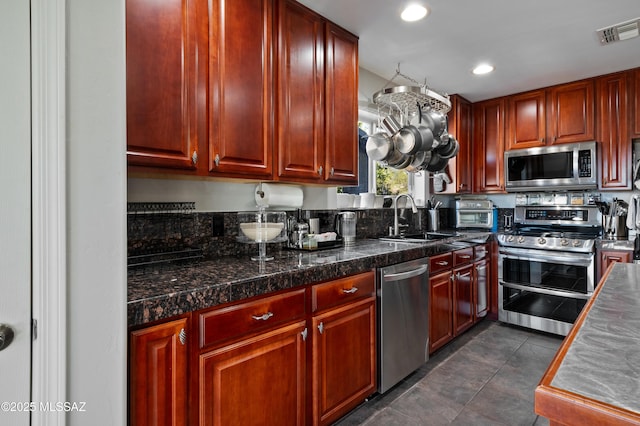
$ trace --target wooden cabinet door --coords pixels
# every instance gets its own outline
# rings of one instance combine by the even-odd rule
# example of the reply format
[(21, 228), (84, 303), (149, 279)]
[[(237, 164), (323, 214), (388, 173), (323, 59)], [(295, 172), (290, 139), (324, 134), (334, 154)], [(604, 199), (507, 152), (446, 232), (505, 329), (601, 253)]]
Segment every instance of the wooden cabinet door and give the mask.
[(638, 68), (630, 71), (631, 86), (632, 88), (630, 91), (631, 95), (630, 104), (632, 108), (630, 132), (631, 132), (631, 138), (640, 138), (640, 68)]
[(489, 283), (490, 275), (490, 264), (488, 258), (474, 263), (473, 276), (474, 296), (475, 316), (474, 314), (475, 320), (485, 317), (489, 311), (490, 295)]
[(195, 172), (199, 163), (206, 163), (206, 152), (200, 147), (206, 147), (206, 86), (207, 37), (206, 30), (207, 0), (164, 0), (151, 2), (143, 0), (126, 0), (127, 130), (127, 159), (130, 166), (149, 166), (158, 168), (183, 169), (185, 173)]
[(324, 118), (324, 89), (325, 85), (324, 60), (324, 29), (325, 19), (292, 0), (281, 0), (279, 4), (278, 25), (278, 79), (277, 94), (278, 98), (277, 133), (277, 168), (278, 178), (318, 182), (323, 182), (325, 145)]
[(222, 347), (202, 354), (198, 358), (199, 402), (199, 424), (203, 426), (213, 425), (224, 426), (235, 425), (239, 426), (275, 424), (282, 425), (305, 425), (305, 373), (306, 353), (305, 349), (306, 321), (299, 321)]
[(548, 91), (547, 126), (547, 144), (557, 144), (588, 141), (595, 140), (595, 115), (594, 84), (593, 80), (585, 80), (553, 87)]
[(460, 146), (460, 150), (456, 156), (449, 160), (447, 172), (452, 180), (441, 193), (454, 193), (463, 194), (470, 193), (472, 189), (472, 165), (471, 157), (472, 135), (471, 131), (472, 123), (472, 108), (470, 102), (458, 95), (450, 96), (452, 107), (448, 115), (448, 132), (458, 140)]
[(429, 278), (429, 353), (431, 353), (453, 339), (453, 288), (452, 284), (453, 280), (453, 276), (450, 269), (444, 272)]
[(546, 100), (544, 90), (534, 91), (508, 97), (509, 132), (505, 146), (506, 150), (544, 146), (546, 143), (545, 137), (546, 133), (546, 123), (545, 110)]
[(474, 124), (474, 140), (473, 151), (475, 175), (473, 182), (474, 188), (474, 193), (504, 193), (504, 162), (505, 102), (504, 97), (474, 104), (473, 116)]
[(454, 303), (453, 311), (454, 335), (458, 335), (473, 325), (475, 318), (475, 313), (473, 273), (473, 266), (469, 265), (462, 268), (454, 269), (453, 291), (454, 295), (453, 299)]
[(597, 79), (598, 117), (598, 135), (597, 140), (600, 150), (600, 162), (601, 189), (631, 189), (631, 142), (628, 131), (627, 80), (627, 73), (617, 73), (606, 76)]
[(627, 263), (631, 263), (633, 258), (633, 251), (613, 250), (600, 250), (599, 253), (598, 259), (597, 276), (596, 281), (599, 282), (602, 277), (609, 266), (614, 263), (618, 262)]
[(326, 51), (326, 103), (325, 107), (326, 133), (325, 160), (324, 174), (325, 180), (345, 185), (358, 185), (358, 130), (357, 126), (358, 116), (357, 92), (358, 88), (358, 38), (350, 33), (328, 22), (325, 29)]
[(274, 30), (273, 26), (274, 0), (210, 0), (209, 39), (209, 121), (210, 125), (209, 170), (211, 174), (234, 177), (271, 179), (273, 172), (273, 50)]
[(326, 425), (334, 422), (359, 404), (376, 391), (376, 339), (375, 296), (362, 301), (345, 305), (317, 315), (312, 318), (313, 341), (312, 372), (313, 425)]
[(130, 412), (129, 421), (131, 425), (174, 425), (187, 424), (187, 352), (186, 337), (188, 318), (182, 318), (176, 320), (130, 332), (129, 390)]

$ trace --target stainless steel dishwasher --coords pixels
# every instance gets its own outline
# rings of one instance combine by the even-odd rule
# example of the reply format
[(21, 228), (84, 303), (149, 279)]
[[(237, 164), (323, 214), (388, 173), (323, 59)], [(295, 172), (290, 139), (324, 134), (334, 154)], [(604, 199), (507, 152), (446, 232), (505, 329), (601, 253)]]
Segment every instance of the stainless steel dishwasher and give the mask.
[(378, 294), (378, 312), (379, 316), (378, 333), (378, 393), (384, 393), (422, 365), (428, 360), (428, 348), (429, 338), (428, 327), (428, 258), (423, 258), (379, 269)]

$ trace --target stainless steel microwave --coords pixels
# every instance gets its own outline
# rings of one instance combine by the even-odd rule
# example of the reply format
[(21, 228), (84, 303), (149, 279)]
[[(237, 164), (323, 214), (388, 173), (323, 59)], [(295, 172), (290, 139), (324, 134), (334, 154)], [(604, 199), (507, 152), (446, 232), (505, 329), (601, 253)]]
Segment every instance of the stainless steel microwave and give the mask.
[(591, 142), (576, 143), (507, 151), (504, 154), (505, 185), (508, 192), (524, 191), (557, 190), (585, 190), (597, 188), (596, 171), (597, 167), (596, 158), (596, 141)]

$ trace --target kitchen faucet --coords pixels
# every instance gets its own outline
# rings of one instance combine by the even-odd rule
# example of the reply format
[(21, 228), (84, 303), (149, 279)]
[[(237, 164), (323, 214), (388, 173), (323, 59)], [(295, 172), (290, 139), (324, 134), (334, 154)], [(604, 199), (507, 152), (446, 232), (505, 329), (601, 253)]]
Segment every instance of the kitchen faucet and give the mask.
[(412, 196), (408, 194), (400, 194), (395, 197), (394, 204), (394, 218), (393, 235), (398, 237), (399, 233), (398, 208), (398, 201), (401, 197), (405, 197), (411, 202), (412, 210), (414, 214), (418, 212), (416, 205)]

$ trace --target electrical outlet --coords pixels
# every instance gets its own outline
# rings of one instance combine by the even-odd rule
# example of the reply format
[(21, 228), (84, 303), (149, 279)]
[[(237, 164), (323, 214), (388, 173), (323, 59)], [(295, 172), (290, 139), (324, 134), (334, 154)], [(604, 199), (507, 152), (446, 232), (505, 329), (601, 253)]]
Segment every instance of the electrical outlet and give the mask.
[(212, 217), (212, 236), (216, 237), (220, 237), (224, 235), (224, 218), (223, 214), (214, 214)]

